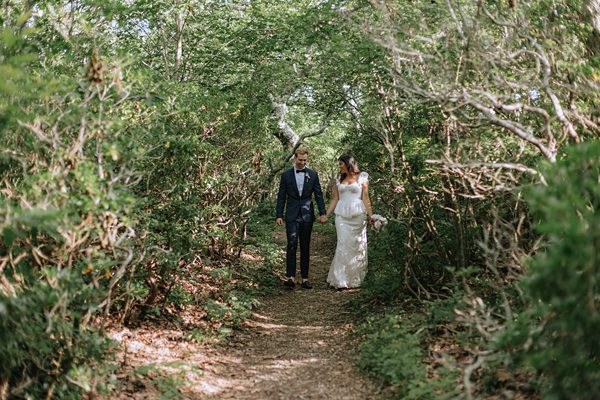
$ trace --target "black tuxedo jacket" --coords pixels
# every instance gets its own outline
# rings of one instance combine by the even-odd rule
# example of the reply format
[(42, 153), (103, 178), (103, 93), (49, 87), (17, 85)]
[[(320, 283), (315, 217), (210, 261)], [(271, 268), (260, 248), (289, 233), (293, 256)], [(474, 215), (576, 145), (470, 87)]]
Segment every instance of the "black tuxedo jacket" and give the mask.
[(318, 174), (314, 171), (306, 168), (304, 175), (304, 185), (302, 193), (298, 192), (295, 176), (296, 172), (294, 167), (283, 172), (281, 176), (280, 184), (277, 198), (276, 215), (277, 218), (284, 218), (284, 208), (285, 210), (285, 221), (290, 222), (295, 221), (299, 215), (304, 222), (314, 222), (315, 219), (312, 198), (313, 193), (317, 204), (320, 216), (326, 213), (323, 195), (319, 180)]

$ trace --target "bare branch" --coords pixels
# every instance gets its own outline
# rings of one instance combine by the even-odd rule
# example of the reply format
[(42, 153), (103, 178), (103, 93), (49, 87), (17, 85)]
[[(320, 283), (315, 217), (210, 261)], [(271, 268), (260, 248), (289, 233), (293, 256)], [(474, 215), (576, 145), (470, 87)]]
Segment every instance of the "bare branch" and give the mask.
[(281, 99), (277, 98), (269, 93), (269, 99), (272, 103), (276, 117), (277, 117), (279, 131), (275, 135), (282, 143), (286, 149), (289, 151), (296, 147), (300, 140), (299, 136), (289, 125), (286, 120), (286, 116), (288, 112), (287, 104)]

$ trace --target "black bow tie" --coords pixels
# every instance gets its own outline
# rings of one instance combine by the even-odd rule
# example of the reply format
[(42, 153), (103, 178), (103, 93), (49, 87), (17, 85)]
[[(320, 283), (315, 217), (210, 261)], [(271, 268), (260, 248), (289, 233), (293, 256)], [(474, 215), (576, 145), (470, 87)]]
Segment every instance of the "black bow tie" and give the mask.
[(296, 173), (306, 173), (306, 170), (304, 169), (300, 170), (296, 170)]

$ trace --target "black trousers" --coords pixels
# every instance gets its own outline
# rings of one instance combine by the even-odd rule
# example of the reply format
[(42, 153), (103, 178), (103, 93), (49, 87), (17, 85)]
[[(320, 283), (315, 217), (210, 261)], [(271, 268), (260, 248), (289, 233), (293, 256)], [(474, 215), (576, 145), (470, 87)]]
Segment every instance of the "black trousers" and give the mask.
[(286, 258), (286, 277), (295, 277), (296, 273), (296, 257), (298, 242), (300, 243), (300, 259), (301, 277), (304, 279), (308, 279), (309, 267), (309, 260), (310, 240), (313, 226), (313, 222), (304, 222), (300, 217), (296, 221), (286, 222), (287, 245)]

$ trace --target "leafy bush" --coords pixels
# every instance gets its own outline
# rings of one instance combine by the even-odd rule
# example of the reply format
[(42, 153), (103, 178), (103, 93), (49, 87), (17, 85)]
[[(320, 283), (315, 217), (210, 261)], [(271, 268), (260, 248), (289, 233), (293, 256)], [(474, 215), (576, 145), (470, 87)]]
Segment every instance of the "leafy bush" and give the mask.
[(359, 366), (375, 379), (385, 385), (404, 385), (402, 392), (407, 393), (408, 383), (413, 380), (424, 380), (426, 375), (421, 360), (424, 355), (421, 348), (419, 335), (410, 332), (413, 328), (409, 322), (396, 315), (390, 315), (383, 319), (368, 321), (363, 327), (367, 332), (367, 337), (360, 347), (360, 353)]
[[(231, 257), (240, 252), (249, 210), (260, 192), (257, 166), (247, 157), (256, 147), (245, 135), (239, 137), (219, 125), (230, 119), (219, 106), (224, 97), (206, 94), (195, 86), (167, 80), (140, 65), (131, 69), (119, 56), (113, 28), (92, 36), (87, 27), (106, 27), (111, 6), (90, 5), (72, 15), (74, 27), (68, 43), (55, 33), (51, 19), (61, 13), (41, 5), (39, 16), (26, 12), (20, 19), (5, 16), (0, 37), (0, 83), (0, 171), (3, 177), (0, 187), (0, 394), (28, 398), (77, 398), (111, 386), (106, 374), (111, 352), (96, 323), (99, 316), (117, 316), (123, 321), (152, 312), (157, 314), (170, 305), (183, 306), (195, 300), (182, 281), (189, 278), (190, 265), (211, 257)], [(237, 325), (254, 304), (251, 296), (218, 293), (216, 301), (224, 299), (224, 323), (229, 327)], [(6, 9), (16, 13), (27, 4), (17, 2)], [(82, 61), (89, 65), (87, 74), (81, 69)], [(230, 286), (215, 290), (226, 292), (235, 288)]]
[(410, 319), (391, 313), (382, 318), (371, 318), (361, 325), (361, 331), (366, 334), (366, 340), (361, 344), (358, 365), (376, 381), (380, 383), (393, 393), (393, 398), (406, 400), (445, 399), (456, 398), (457, 392), (454, 372), (442, 367), (429, 371), (427, 365), (423, 363), (426, 353), (424, 343), (427, 337), (425, 331), (416, 329), (424, 322), (417, 318)]
[(81, 399), (84, 393), (107, 391), (110, 386), (108, 377), (112, 368), (104, 362), (111, 359), (111, 346), (109, 341), (93, 330), (87, 329), (85, 325), (85, 317), (91, 304), (89, 299), (97, 296), (99, 291), (83, 281), (80, 273), (48, 267), (43, 271), (46, 279), (34, 282), (31, 286), (17, 292), (15, 296), (8, 296), (0, 292), (0, 385), (10, 389), (10, 395), (19, 398), (37, 398)]
[(383, 231), (376, 236), (372, 235), (369, 238), (369, 265), (367, 277), (363, 285), (363, 292), (360, 297), (366, 302), (376, 301), (380, 303), (386, 303), (405, 295), (405, 267), (404, 263), (405, 257), (405, 250), (404, 246), (398, 245), (399, 238), (406, 234), (404, 227), (396, 223), (392, 222), (387, 225)]
[(526, 192), (526, 197), (535, 217), (536, 230), (545, 237), (543, 248), (530, 261), (529, 275), (522, 281), (522, 288), (529, 305), (509, 327), (499, 344), (511, 351), (515, 364), (534, 367), (542, 378), (542, 391), (545, 399), (596, 399), (600, 397), (600, 342), (597, 337), (600, 327), (600, 213), (600, 142), (572, 146), (556, 165), (547, 164), (542, 168), (548, 184), (530, 187)]
[[(112, 385), (109, 378), (111, 367), (105, 362), (111, 358), (110, 344), (93, 324), (93, 318), (101, 312), (110, 310), (121, 279), (133, 261), (132, 226), (131, 213), (135, 201), (127, 189), (127, 180), (131, 177), (127, 162), (119, 152), (119, 117), (115, 111), (106, 115), (102, 109), (111, 107), (119, 100), (110, 83), (96, 86), (69, 75), (56, 75), (48, 71), (40, 80), (36, 63), (39, 57), (31, 43), (36, 29), (21, 31), (14, 27), (6, 27), (0, 39), (0, 70), (11, 71), (9, 85), (0, 85), (0, 112), (3, 123), (0, 169), (4, 178), (1, 184), (0, 217), (0, 358), (0, 392), (2, 397), (80, 399), (84, 395), (106, 390)], [(20, 52), (28, 56), (13, 56)]]

